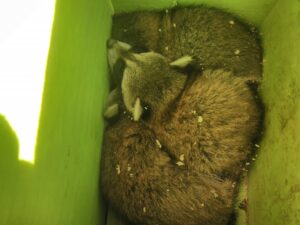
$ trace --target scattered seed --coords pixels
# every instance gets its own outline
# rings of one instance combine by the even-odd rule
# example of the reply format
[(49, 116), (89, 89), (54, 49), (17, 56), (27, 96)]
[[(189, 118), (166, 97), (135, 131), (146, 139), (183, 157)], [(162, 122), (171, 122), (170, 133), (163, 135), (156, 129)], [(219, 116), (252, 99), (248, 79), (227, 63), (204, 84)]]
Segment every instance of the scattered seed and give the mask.
[(169, 11), (167, 8), (165, 11), (166, 14), (170, 12)]
[(257, 159), (253, 158), (251, 159), (254, 161)]
[(184, 161), (185, 155), (183, 154), (181, 154), (179, 158), (181, 160), (179, 161)]
[(123, 110), (123, 114), (126, 114), (128, 112), (124, 111)]
[(197, 110), (193, 110), (190, 112), (194, 115), (196, 115), (197, 112), (195, 111)]
[(240, 54), (240, 50), (238, 49), (236, 50), (235, 50), (234, 54), (237, 55), (239, 55)]
[(171, 190), (167, 189), (165, 190), (168, 192)]
[(235, 23), (235, 21), (234, 20), (230, 20), (229, 23), (229, 24), (234, 25)]
[(256, 148), (260, 148), (260, 145), (256, 144), (255, 145)]
[(131, 174), (128, 176), (133, 177), (134, 176), (133, 173), (129, 173)]
[(157, 30), (160, 32), (162, 32), (162, 29), (160, 28)]
[(173, 23), (173, 27), (176, 28), (177, 24), (176, 26), (176, 23)]
[(120, 169), (120, 165), (117, 165), (116, 168), (118, 176), (119, 175), (121, 171)]
[(129, 173), (131, 171), (131, 167), (129, 163), (128, 165), (127, 170)]
[(127, 29), (123, 29), (123, 32), (127, 32), (129, 30)]
[(203, 202), (200, 206), (203, 208), (205, 205)]
[(236, 182), (233, 182), (232, 184), (232, 188), (234, 188), (236, 186)]
[(162, 148), (162, 146), (158, 139), (156, 139), (156, 143), (159, 148)]
[(168, 51), (169, 49), (168, 45), (167, 47), (166, 45), (165, 50)]
[(202, 116), (198, 116), (198, 123), (202, 123), (203, 121), (203, 117)]
[(146, 213), (146, 207), (143, 207), (143, 213)]
[(176, 163), (178, 166), (184, 166), (185, 164), (183, 162), (179, 161)]
[(251, 164), (248, 162), (247, 161), (245, 165), (248, 166)]
[(193, 207), (190, 208), (193, 212), (194, 208)]

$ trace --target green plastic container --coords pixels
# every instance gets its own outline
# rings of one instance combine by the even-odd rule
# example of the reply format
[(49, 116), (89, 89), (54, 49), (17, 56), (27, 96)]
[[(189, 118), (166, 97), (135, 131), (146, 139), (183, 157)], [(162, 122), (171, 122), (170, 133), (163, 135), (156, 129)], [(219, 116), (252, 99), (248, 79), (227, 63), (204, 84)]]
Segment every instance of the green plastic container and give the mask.
[[(102, 205), (99, 193), (99, 168), (103, 128), (103, 107), (108, 91), (108, 76), (106, 53), (106, 40), (110, 37), (111, 19), (113, 12), (172, 7), (176, 2), (172, 0), (101, 0), (57, 0), (47, 67), (46, 76), (37, 142), (35, 161), (33, 165), (18, 160), (18, 140), (9, 124), (2, 115), (0, 119), (0, 225), (104, 225), (106, 211)], [(180, 5), (195, 3), (219, 7), (236, 14), (259, 27), (262, 34), (264, 53), (264, 76), (261, 93), (266, 106), (265, 133), (256, 162), (250, 173), (246, 193), (249, 199), (249, 207), (247, 219), (239, 224), (262, 225), (300, 225), (300, 70), (300, 0), (177, 0)], [(115, 225), (113, 217), (108, 216), (108, 224)]]

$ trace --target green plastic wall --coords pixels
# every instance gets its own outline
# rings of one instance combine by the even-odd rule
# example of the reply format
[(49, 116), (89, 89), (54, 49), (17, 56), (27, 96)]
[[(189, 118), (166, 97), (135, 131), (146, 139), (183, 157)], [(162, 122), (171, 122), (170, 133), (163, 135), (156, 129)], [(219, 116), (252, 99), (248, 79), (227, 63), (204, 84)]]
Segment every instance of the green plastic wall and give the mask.
[(0, 116), (0, 225), (95, 225), (104, 220), (102, 207), (99, 203), (99, 172), (100, 150), (103, 129), (102, 108), (108, 89), (106, 51), (106, 41), (110, 35), (112, 9), (108, 2), (97, 0), (57, 0), (50, 47), (48, 59), (36, 150), (35, 163), (32, 165), (18, 160), (18, 139), (4, 116)]
[(263, 39), (265, 51), (264, 79), (261, 92), (266, 105), (265, 134), (261, 144), (261, 148), (258, 159), (251, 173), (249, 187), (249, 220), (251, 225), (300, 225), (300, 110), (300, 0), (279, 0), (265, 19), (262, 25)]
[(150, 9), (156, 9), (174, 7), (172, 6), (180, 5), (203, 4), (216, 7), (221, 8), (241, 16), (249, 22), (258, 25), (263, 21), (265, 17), (269, 12), (276, 1), (277, 0), (154, 0), (112, 0), (114, 7), (116, 13), (119, 12), (139, 10)]
[[(101, 143), (103, 128), (102, 109), (108, 89), (106, 50), (106, 41), (110, 34), (112, 6), (116, 12), (170, 7), (176, 5), (174, 0), (112, 0), (112, 4), (107, 0), (57, 0), (49, 55), (37, 143), (35, 164), (32, 165), (18, 160), (18, 139), (5, 117), (0, 115), (0, 225), (95, 225), (104, 224), (105, 216), (103, 207), (99, 203), (99, 170)], [(298, 137), (300, 133), (300, 53), (300, 0), (204, 0), (200, 1), (190, 0), (178, 0), (178, 4), (185, 5), (193, 3), (210, 5), (229, 10), (261, 28), (265, 53), (264, 74), (261, 91), (266, 107), (265, 131), (258, 158), (250, 174), (246, 190), (249, 200), (249, 209), (246, 219), (238, 224), (263, 225), (300, 225), (300, 141)], [(117, 225), (115, 217), (109, 213), (108, 225)]]

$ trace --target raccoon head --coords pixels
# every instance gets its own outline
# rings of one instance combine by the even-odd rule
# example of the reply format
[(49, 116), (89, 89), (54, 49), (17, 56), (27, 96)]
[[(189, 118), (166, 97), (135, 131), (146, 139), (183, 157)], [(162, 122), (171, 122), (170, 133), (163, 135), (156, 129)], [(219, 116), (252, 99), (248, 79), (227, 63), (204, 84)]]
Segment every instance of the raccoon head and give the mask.
[(143, 107), (150, 107), (152, 115), (153, 114), (161, 112), (179, 95), (184, 87), (187, 77), (184, 73), (178, 69), (188, 66), (192, 61), (192, 57), (186, 56), (180, 58), (172, 62), (170, 62), (167, 58), (160, 54), (152, 51), (138, 54), (131, 51), (129, 45), (125, 43), (117, 41), (113, 41), (109, 50), (110, 54), (125, 61), (125, 67), (123, 73), (121, 84), (122, 95), (124, 104), (128, 111), (131, 112), (135, 121), (139, 120), (143, 112)]

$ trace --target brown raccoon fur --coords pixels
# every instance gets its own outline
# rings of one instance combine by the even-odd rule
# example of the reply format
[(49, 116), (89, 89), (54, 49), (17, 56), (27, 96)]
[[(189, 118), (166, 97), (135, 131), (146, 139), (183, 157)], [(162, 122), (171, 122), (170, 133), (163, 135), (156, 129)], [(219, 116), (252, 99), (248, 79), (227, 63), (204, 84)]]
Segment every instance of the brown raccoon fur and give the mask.
[(178, 160), (184, 156), (184, 165), (193, 171), (198, 171), (203, 173), (214, 174), (221, 177), (229, 177), (235, 179), (239, 177), (244, 167), (245, 160), (247, 160), (253, 148), (253, 142), (260, 128), (262, 111), (251, 91), (244, 78), (238, 78), (231, 73), (223, 70), (207, 70), (190, 85), (185, 89), (176, 103), (176, 107), (169, 106), (172, 110), (166, 109), (160, 114), (162, 118), (156, 118), (149, 125), (160, 139), (161, 145), (166, 147), (170, 155)]
[(203, 225), (218, 225), (227, 224), (232, 211), (233, 201), (233, 197), (235, 190), (233, 181), (226, 179), (221, 179), (213, 174), (209, 174), (194, 172), (185, 167), (178, 166), (176, 161), (162, 148), (157, 144), (157, 136), (143, 123), (138, 123), (130, 121), (127, 117), (122, 117), (118, 122), (108, 128), (105, 133), (103, 158), (101, 171), (102, 191), (110, 206), (132, 223), (138, 225)]
[(138, 97), (143, 105), (150, 108), (150, 114), (148, 118), (141, 117), (139, 122), (132, 122), (122, 114), (117, 122), (109, 126), (105, 131), (102, 164), (102, 184), (103, 194), (114, 209), (134, 224), (187, 225), (227, 225), (233, 210), (233, 202), (236, 189), (234, 185), (239, 179), (244, 164), (253, 148), (252, 143), (259, 129), (261, 115), (261, 111), (247, 83), (257, 78), (251, 76), (238, 77), (231, 72), (223, 70), (205, 70), (202, 75), (197, 75), (193, 78), (189, 77), (175, 68), (178, 64), (171, 63), (168, 59), (157, 53), (151, 52), (139, 54), (128, 53), (122, 56), (126, 63), (122, 83), (122, 93), (125, 106), (132, 113), (135, 101)]
[(233, 71), (235, 75), (246, 75), (261, 76), (262, 70), (262, 50), (258, 38), (258, 34), (253, 26), (248, 25), (235, 16), (218, 9), (201, 6), (195, 7), (175, 8), (164, 11), (146, 11), (116, 14), (113, 18), (112, 34), (112, 38), (125, 42), (133, 46), (133, 50), (142, 51), (154, 51), (160, 53), (170, 59), (173, 60), (185, 55), (191, 55), (195, 60), (195, 65), (202, 69), (221, 68)]

